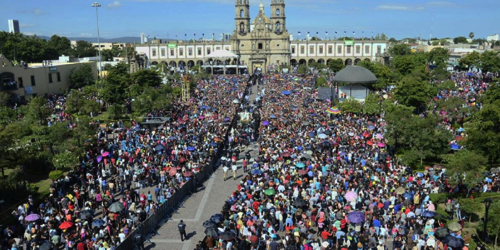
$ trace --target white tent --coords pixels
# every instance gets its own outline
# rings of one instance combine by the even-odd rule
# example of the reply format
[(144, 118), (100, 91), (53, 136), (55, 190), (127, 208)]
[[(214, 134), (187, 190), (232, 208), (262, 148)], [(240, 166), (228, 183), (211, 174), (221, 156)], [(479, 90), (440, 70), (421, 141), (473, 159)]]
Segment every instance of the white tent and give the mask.
[(207, 54), (207, 58), (225, 59), (232, 58), (238, 58), (238, 55), (235, 54), (229, 51), (225, 50), (216, 50), (214, 51), (208, 55)]
[(368, 88), (365, 87), (359, 84), (350, 84), (343, 86), (339, 87), (339, 95), (343, 93), (344, 94), (346, 95), (346, 98), (353, 98), (358, 101), (363, 102), (364, 102), (369, 92)]

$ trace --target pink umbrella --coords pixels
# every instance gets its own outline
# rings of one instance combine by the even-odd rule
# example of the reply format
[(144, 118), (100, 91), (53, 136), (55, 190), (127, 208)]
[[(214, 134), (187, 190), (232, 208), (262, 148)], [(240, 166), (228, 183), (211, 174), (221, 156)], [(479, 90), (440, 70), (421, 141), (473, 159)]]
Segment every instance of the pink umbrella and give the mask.
[(204, 119), (206, 117), (204, 116), (199, 116), (199, 119)]
[(358, 196), (356, 192), (350, 191), (345, 194), (345, 199), (350, 202), (351, 202), (357, 199)]
[(383, 143), (378, 143), (377, 145), (380, 147), (385, 147), (385, 144)]
[(102, 157), (100, 154), (97, 158), (97, 162), (101, 162), (102, 161)]
[(103, 153), (102, 156), (105, 157), (109, 155), (109, 151), (108, 153), (107, 151)]
[(383, 139), (384, 138), (382, 134), (378, 133), (377, 135), (376, 133), (376, 138), (379, 139)]

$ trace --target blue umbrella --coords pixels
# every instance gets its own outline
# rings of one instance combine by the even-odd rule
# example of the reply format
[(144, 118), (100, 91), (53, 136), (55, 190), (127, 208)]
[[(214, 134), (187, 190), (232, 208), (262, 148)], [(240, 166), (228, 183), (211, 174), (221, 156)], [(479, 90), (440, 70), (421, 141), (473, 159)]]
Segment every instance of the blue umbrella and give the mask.
[(375, 126), (371, 125), (367, 127), (369, 128), (367, 129), (371, 130), (375, 129)]
[(309, 134), (307, 134), (311, 137), (313, 137), (317, 134), (314, 132), (309, 132)]
[(156, 151), (160, 151), (164, 149), (164, 146), (160, 144), (156, 146), (155, 149)]
[(269, 118), (275, 119), (277, 117), (273, 114), (269, 116), (271, 117)]
[(189, 151), (194, 151), (195, 149), (195, 148), (191, 146), (187, 148)]
[(475, 75), (471, 72), (470, 72), (466, 75), (468, 76), (472, 76)]
[(212, 221), (216, 223), (218, 223), (222, 222), (223, 218), (222, 214), (217, 214), (213, 215), (210, 219)]
[(345, 235), (345, 233), (343, 231), (339, 230), (338, 230), (335, 235), (337, 239)]
[(292, 93), (289, 91), (283, 91), (282, 94), (285, 95), (289, 95)]
[(231, 118), (228, 117), (224, 118), (225, 123), (226, 122), (231, 120), (229, 119)]
[(106, 224), (107, 223), (103, 220), (101, 219), (97, 219), (92, 222), (92, 226), (99, 227), (100, 227)]
[(427, 210), (423, 212), (422, 215), (424, 217), (431, 218), (435, 216), (435, 213), (432, 211)]
[(204, 105), (200, 107), (203, 109), (209, 109), (211, 108), (205, 105)]
[(403, 197), (408, 200), (409, 200), (413, 199), (413, 195), (411, 193), (407, 192), (403, 194)]
[(460, 148), (460, 146), (458, 144), (454, 143), (453, 142), (450, 146), (451, 149), (454, 150), (459, 150)]
[(305, 166), (305, 164), (301, 162), (297, 162), (299, 163), (296, 163), (296, 167), (300, 168), (304, 168)]
[(252, 172), (253, 175), (258, 175), (262, 174), (262, 171), (259, 169), (256, 169), (252, 170)]
[(365, 220), (365, 216), (364, 213), (357, 211), (351, 211), (347, 216), (350, 222), (355, 224), (363, 222)]

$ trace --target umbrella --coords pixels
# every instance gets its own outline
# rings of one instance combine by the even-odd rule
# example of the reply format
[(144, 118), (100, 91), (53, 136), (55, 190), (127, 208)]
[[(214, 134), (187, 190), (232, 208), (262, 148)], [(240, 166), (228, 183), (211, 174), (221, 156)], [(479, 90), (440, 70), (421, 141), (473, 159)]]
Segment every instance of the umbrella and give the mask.
[(92, 218), (93, 216), (93, 211), (91, 210), (84, 210), (79, 213), (79, 218), (82, 220), (88, 220)]
[(427, 210), (423, 212), (422, 215), (424, 217), (430, 218), (434, 217), (435, 213), (432, 211)]
[(209, 109), (211, 108), (205, 105), (204, 105), (200, 107), (203, 109)]
[(384, 138), (382, 134), (378, 133), (376, 135), (377, 140), (378, 139), (383, 139)]
[(471, 76), (475, 75), (471, 72), (467, 73), (467, 76)]
[(65, 229), (71, 228), (73, 225), (73, 223), (68, 221), (64, 222), (59, 226), (59, 228), (64, 230)]
[(351, 223), (355, 223), (355, 224), (363, 222), (365, 220), (365, 216), (363, 212), (355, 211), (351, 211), (347, 216), (347, 217)]
[(191, 146), (187, 148), (189, 152), (190, 151), (194, 151), (195, 149), (196, 148)]
[(105, 157), (109, 155), (110, 153), (106, 151), (106, 152), (103, 153), (102, 156)]
[(303, 124), (302, 125), (306, 126), (310, 125), (310, 122), (306, 121), (301, 123)]
[(345, 235), (345, 233), (343, 231), (339, 230), (338, 230), (335, 235), (337, 239)]
[(97, 158), (97, 162), (101, 162), (102, 161), (102, 157), (100, 154)]
[(160, 151), (164, 149), (164, 146), (160, 144), (156, 146), (155, 149), (156, 151)]
[(233, 232), (229, 231), (227, 231), (223, 233), (222, 234), (221, 236), (222, 240), (227, 241), (229, 241), (235, 238), (236, 236)]
[(371, 130), (375, 129), (375, 126), (371, 125), (367, 127), (369, 128), (367, 129)]
[(304, 168), (305, 166), (305, 164), (301, 162), (297, 162), (299, 163), (296, 163), (296, 167), (300, 168)]
[(350, 202), (351, 202), (357, 199), (358, 196), (356, 192), (350, 191), (345, 194), (345, 199)]
[(292, 93), (289, 91), (283, 91), (282, 94), (285, 95), (289, 95)]
[(296, 199), (298, 200), (293, 201), (292, 205), (298, 207), (302, 207), (306, 205), (306, 202), (305, 201), (301, 199)]
[(262, 174), (262, 171), (259, 169), (256, 169), (252, 170), (252, 172), (253, 175), (258, 175)]
[(32, 214), (28, 215), (25, 219), (27, 221), (32, 222), (30, 221), (35, 221), (39, 219), (40, 219), (40, 215), (36, 214)]
[(377, 145), (380, 147), (385, 147), (385, 144), (383, 143), (378, 143)]
[(408, 192), (407, 192), (403, 194), (403, 198), (407, 199), (408, 200), (414, 199), (413, 198), (413, 194)]
[(461, 225), (457, 222), (450, 222), (452, 223), (448, 224), (448, 229), (449, 229), (454, 232), (456, 232), (462, 229)]
[(447, 228), (445, 227), (441, 227), (439, 228), (435, 231), (435, 235), (436, 237), (441, 239), (445, 237), (449, 232)]
[(193, 172), (189, 171), (188, 172), (184, 172), (184, 174), (182, 174), (186, 177), (189, 177), (193, 175)]
[(299, 176), (300, 175), (304, 175), (307, 174), (307, 171), (302, 169), (298, 171)]
[(325, 111), (328, 113), (333, 114), (338, 114), (340, 113), (340, 109), (336, 107), (331, 107), (333, 108), (329, 108)]
[(404, 187), (398, 187), (396, 190), (396, 194), (400, 195), (405, 193), (405, 191), (406, 191)]
[(268, 188), (270, 189), (266, 189), (264, 192), (264, 194), (269, 195), (267, 196), (275, 195), (275, 190), (272, 188)]
[(267, 126), (270, 124), (269, 121), (264, 121), (263, 120), (262, 125)]
[(169, 175), (172, 176), (173, 176), (177, 173), (177, 169), (175, 168), (171, 168), (169, 171)]
[(226, 122), (230, 121), (231, 119), (228, 117), (226, 117), (226, 119), (225, 117), (223, 121)]
[(207, 228), (205, 230), (205, 234), (208, 236), (212, 236), (214, 238), (218, 238), (218, 230), (212, 227)]
[(202, 227), (209, 228), (213, 228), (217, 226), (216, 223), (210, 220), (205, 221), (202, 225), (204, 226)]
[(270, 116), (271, 119), (276, 119), (276, 115), (273, 114), (271, 115)]
[(326, 134), (319, 134), (318, 137), (322, 139), (324, 139), (328, 137)]
[(216, 137), (215, 136), (214, 141), (219, 142), (223, 141), (222, 140), (221, 138)]
[(462, 239), (454, 236), (450, 234), (444, 238), (443, 243), (447, 244), (449, 248), (450, 247), (453, 248), (457, 248), (459, 249), (463, 247), (465, 243), (466, 242)]
[(212, 221), (216, 223), (218, 223), (222, 222), (223, 218), (222, 214), (217, 214), (213, 215), (210, 219)]
[(99, 227), (101, 227), (105, 225), (107, 223), (102, 219), (97, 219), (92, 222), (92, 226)]
[(240, 101), (236, 99), (235, 100), (234, 98), (233, 103), (237, 104), (241, 102)]
[(120, 212), (124, 209), (124, 205), (122, 203), (118, 202), (115, 202), (110, 205), (109, 210), (110, 211), (114, 213), (116, 213)]
[(44, 242), (41, 246), (40, 244), (39, 250), (49, 250), (53, 249), (53, 243), (49, 241)]

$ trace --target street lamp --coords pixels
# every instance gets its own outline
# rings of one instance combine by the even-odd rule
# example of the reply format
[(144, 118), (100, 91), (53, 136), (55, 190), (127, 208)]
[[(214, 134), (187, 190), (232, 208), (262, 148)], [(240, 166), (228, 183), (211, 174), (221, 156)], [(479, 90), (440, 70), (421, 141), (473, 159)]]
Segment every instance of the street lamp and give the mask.
[(489, 243), (489, 238), (487, 230), (488, 215), (490, 206), (492, 202), (493, 201), (489, 198), (487, 198), (484, 200), (485, 204), (485, 210), (484, 225), (483, 232), (485, 236), (484, 241), (486, 242), (484, 243)]
[(99, 77), (100, 79), (100, 74), (102, 70), (101, 54), (100, 37), (99, 32), (98, 15), (98, 8), (102, 6), (97, 2), (95, 2), (90, 6), (96, 8), (96, 19), (97, 27), (98, 43), (99, 61)]

